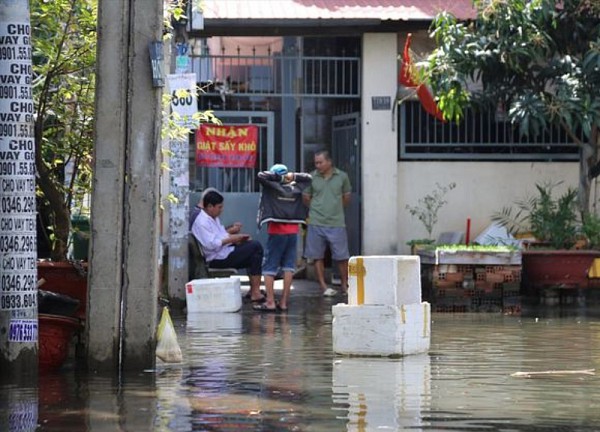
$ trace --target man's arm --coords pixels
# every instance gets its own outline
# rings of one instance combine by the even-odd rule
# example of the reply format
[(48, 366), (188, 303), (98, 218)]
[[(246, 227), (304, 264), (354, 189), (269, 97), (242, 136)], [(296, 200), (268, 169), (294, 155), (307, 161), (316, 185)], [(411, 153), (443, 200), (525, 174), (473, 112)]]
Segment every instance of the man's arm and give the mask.
[(291, 181), (295, 181), (297, 183), (308, 183), (312, 181), (312, 177), (310, 174), (304, 173), (289, 173), (287, 174), (292, 174), (293, 177), (292, 177)]
[(248, 235), (244, 234), (230, 234), (221, 226), (222, 230), (216, 229), (214, 224), (210, 225), (206, 223), (206, 219), (202, 218), (199, 216), (194, 223), (192, 227), (192, 233), (205, 250), (210, 250), (214, 251), (218, 250), (223, 246), (229, 244), (234, 244), (239, 243), (248, 239)]
[(344, 207), (348, 206), (350, 202), (351, 196), (351, 190), (352, 190), (350, 181), (348, 176), (345, 172), (344, 175), (342, 189), (342, 202)]
[(310, 207), (311, 199), (312, 199), (312, 195), (305, 193), (303, 193), (302, 198), (303, 198), (303, 202), (305, 206)]
[(268, 171), (262, 171), (257, 174), (257, 179), (260, 184), (264, 187), (275, 188), (281, 183), (281, 176), (277, 174), (272, 173)]
[(344, 193), (342, 196), (342, 203), (344, 207), (347, 207), (349, 204), (351, 200), (351, 193), (347, 192), (349, 193)]

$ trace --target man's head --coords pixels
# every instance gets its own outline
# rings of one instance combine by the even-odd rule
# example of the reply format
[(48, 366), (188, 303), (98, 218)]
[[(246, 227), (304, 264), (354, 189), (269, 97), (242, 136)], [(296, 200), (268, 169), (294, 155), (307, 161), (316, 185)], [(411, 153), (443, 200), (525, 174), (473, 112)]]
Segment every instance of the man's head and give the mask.
[(212, 190), (204, 193), (202, 202), (204, 211), (210, 216), (214, 218), (218, 217), (222, 213), (224, 205), (224, 197), (220, 193), (215, 190)]
[(212, 192), (210, 191), (218, 192), (217, 188), (209, 187), (205, 189), (204, 189), (199, 200), (197, 204), (198, 207), (202, 208), (204, 207), (203, 202), (203, 200), (207, 193)]
[(332, 160), (330, 155), (327, 150), (322, 150), (315, 153), (314, 160), (315, 167), (317, 171), (321, 174), (327, 174), (332, 170), (333, 166)]

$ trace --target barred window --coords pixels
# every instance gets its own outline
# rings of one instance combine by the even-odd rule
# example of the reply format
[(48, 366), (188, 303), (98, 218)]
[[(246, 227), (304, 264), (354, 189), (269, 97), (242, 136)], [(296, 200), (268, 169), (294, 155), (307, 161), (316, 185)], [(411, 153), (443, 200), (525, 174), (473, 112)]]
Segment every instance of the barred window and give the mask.
[(513, 160), (530, 161), (577, 161), (579, 156), (579, 148), (568, 136), (562, 128), (554, 126), (536, 136), (521, 136), (518, 128), (493, 113), (480, 113), (467, 109), (463, 119), (458, 123), (451, 122), (445, 123), (438, 120), (424, 111), (419, 101), (405, 101), (400, 106), (398, 112), (398, 126), (399, 160), (476, 160), (499, 161)]

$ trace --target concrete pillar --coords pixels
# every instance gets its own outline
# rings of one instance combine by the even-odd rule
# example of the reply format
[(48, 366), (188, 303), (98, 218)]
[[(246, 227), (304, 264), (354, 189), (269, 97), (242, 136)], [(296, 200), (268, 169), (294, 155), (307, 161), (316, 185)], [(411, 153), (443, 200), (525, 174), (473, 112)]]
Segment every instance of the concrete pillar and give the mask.
[[(169, 202), (167, 211), (169, 225), (168, 234), (168, 294), (171, 302), (170, 307), (177, 309), (184, 309), (186, 297), (184, 286), (188, 280), (188, 260), (189, 208), (197, 203), (189, 203), (190, 188), (189, 183), (189, 162), (190, 146), (187, 134), (183, 139), (174, 139), (169, 142), (169, 193), (177, 198), (177, 202)], [(175, 41), (171, 45), (171, 57), (172, 61), (171, 70), (178, 74), (184, 74), (191, 73), (189, 58), (183, 67), (177, 66), (178, 50)], [(197, 100), (193, 98), (194, 104), (197, 110)], [(169, 94), (173, 93), (173, 89), (169, 89)], [(180, 127), (184, 127), (183, 121)]]
[(152, 87), (151, 66), (149, 55), (149, 42), (162, 40), (163, 3), (144, 0), (100, 0), (98, 17), (98, 60), (96, 120), (91, 232), (91, 254), (89, 278), (89, 304), (86, 326), (88, 366), (92, 369), (116, 370), (120, 364), (124, 369), (140, 370), (153, 367), (155, 363), (155, 338), (157, 319), (158, 272), (159, 204), (158, 182), (159, 174), (160, 104), (161, 90)]
[(188, 259), (189, 209), (189, 141), (170, 141), (170, 148), (171, 152), (169, 160), (170, 174), (170, 193), (178, 198), (178, 203), (169, 203), (169, 224), (168, 271), (168, 291), (171, 302), (171, 307), (182, 310), (185, 305), (185, 285), (188, 280)]
[[(394, 32), (363, 35), (362, 92), (361, 147), (362, 155), (362, 252), (366, 255), (381, 255), (397, 253), (397, 236), (398, 210), (395, 204), (398, 198), (397, 181), (397, 136), (392, 109), (397, 87), (397, 36)], [(373, 97), (382, 97), (389, 98), (389, 107), (376, 106), (374, 110)]]

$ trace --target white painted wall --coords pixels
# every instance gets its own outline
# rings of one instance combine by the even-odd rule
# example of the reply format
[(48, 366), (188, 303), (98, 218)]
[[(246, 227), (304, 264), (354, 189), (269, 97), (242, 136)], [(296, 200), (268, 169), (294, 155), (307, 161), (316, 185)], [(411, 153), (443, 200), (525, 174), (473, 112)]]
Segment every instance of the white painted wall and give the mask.
[(397, 84), (397, 36), (394, 32), (387, 34), (367, 34), (363, 35), (362, 94), (361, 144), (362, 152), (362, 185), (363, 189), (362, 202), (363, 221), (362, 228), (362, 249), (364, 255), (384, 255), (397, 253), (396, 229), (398, 218), (397, 206), (391, 205), (398, 200), (398, 190), (394, 185), (398, 183), (397, 170), (397, 133), (394, 127), (391, 110), (372, 110), (372, 96), (387, 96), (391, 98), (392, 106), (396, 94)]
[[(535, 195), (535, 183), (564, 181), (556, 191), (558, 195), (568, 187), (576, 188), (578, 179), (578, 163), (510, 162), (440, 162), (415, 161), (397, 163), (398, 193), (397, 209), (398, 215), (398, 245), (399, 253), (408, 253), (410, 249), (405, 243), (412, 239), (426, 238), (427, 234), (421, 222), (411, 216), (406, 209), (407, 204), (416, 205), (417, 201), (434, 190), (436, 182), (444, 186), (454, 181), (458, 186), (446, 195), (448, 203), (438, 212), (439, 220), (433, 232), (434, 239), (443, 231), (458, 231), (465, 232), (467, 218), (471, 218), (471, 240), (491, 223), (490, 216), (505, 206), (512, 205), (516, 199), (524, 198)], [(364, 195), (382, 196), (381, 186), (377, 188), (365, 189)], [(379, 221), (365, 218), (364, 224), (374, 230), (379, 230)], [(380, 230), (388, 233), (387, 229)]]

